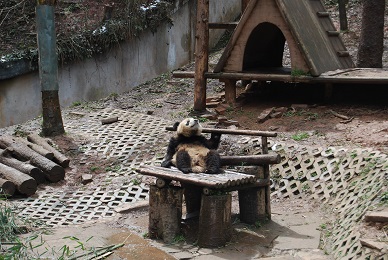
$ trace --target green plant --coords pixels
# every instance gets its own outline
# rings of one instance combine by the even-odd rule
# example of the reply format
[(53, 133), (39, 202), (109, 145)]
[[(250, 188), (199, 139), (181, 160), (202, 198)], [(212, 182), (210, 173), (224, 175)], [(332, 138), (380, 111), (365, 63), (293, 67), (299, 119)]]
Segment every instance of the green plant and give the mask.
[(388, 192), (385, 192), (381, 195), (380, 199), (380, 203), (383, 204), (387, 204), (388, 206)]
[(76, 107), (81, 105), (82, 103), (79, 101), (75, 101), (75, 103), (74, 101), (70, 107)]
[(29, 133), (23, 130), (21, 126), (19, 124), (15, 129), (13, 135), (16, 136), (20, 137), (24, 137), (28, 136)]
[(199, 122), (203, 123), (208, 121), (208, 119), (203, 117), (200, 117), (198, 118)]
[(181, 234), (176, 236), (175, 236), (172, 243), (174, 244), (178, 243), (183, 242), (186, 240), (184, 236)]
[(292, 139), (296, 141), (300, 141), (308, 138), (309, 136), (309, 134), (305, 132), (299, 132), (291, 136)]
[(0, 241), (14, 241), (16, 238), (18, 234), (26, 232), (26, 229), (22, 221), (18, 221), (17, 216), (15, 212), (15, 208), (11, 208), (7, 203), (0, 203)]
[(91, 169), (90, 170), (93, 172), (94, 172), (100, 169), (98, 166), (93, 166), (89, 168)]
[(300, 69), (293, 69), (291, 72), (291, 76), (297, 77), (302, 76), (307, 76), (308, 74), (308, 73)]
[(131, 180), (131, 181), (133, 185), (140, 185), (141, 184), (141, 180), (136, 178), (134, 179)]
[(121, 168), (121, 166), (119, 165), (116, 165), (112, 166), (107, 166), (105, 169), (106, 172), (110, 171), (114, 172), (118, 172)]
[(257, 220), (254, 225), (255, 225), (256, 228), (258, 228), (262, 227), (262, 223), (261, 222)]

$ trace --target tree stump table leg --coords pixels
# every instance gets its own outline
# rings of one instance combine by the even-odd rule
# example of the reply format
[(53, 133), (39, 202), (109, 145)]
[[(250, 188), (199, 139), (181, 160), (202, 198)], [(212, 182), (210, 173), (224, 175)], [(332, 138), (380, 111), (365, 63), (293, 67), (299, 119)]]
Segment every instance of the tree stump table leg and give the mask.
[(268, 219), (266, 212), (266, 207), (265, 203), (266, 199), (265, 187), (259, 188), (253, 188), (241, 190), (238, 191), (239, 201), (240, 214), (240, 218), (241, 222), (249, 224), (254, 224), (258, 221), (263, 221)]
[[(264, 221), (270, 219), (270, 211), (267, 199), (267, 187), (257, 187), (253, 188), (240, 190), (238, 192), (239, 201), (240, 217), (241, 222), (249, 224), (254, 224), (258, 221)], [(266, 171), (264, 166), (259, 166), (259, 170), (257, 174), (256, 174), (259, 179), (264, 179)]]
[(230, 240), (232, 235), (231, 214), (231, 194), (227, 194), (225, 195), (216, 195), (210, 196), (202, 195), (200, 215), (199, 222), (199, 226), (198, 245), (201, 247), (217, 247), (224, 246)]
[(172, 243), (175, 237), (180, 234), (180, 226), (182, 214), (182, 188), (178, 187), (169, 186), (161, 188), (156, 187), (155, 185), (151, 185), (149, 195), (149, 238), (162, 238), (165, 243)]

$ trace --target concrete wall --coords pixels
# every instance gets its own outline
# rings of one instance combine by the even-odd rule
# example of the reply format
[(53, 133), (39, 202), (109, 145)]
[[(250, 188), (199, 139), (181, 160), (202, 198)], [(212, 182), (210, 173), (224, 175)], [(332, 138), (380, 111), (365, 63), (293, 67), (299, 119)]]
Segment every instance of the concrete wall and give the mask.
[[(122, 93), (128, 91), (132, 88), (156, 77), (161, 74), (178, 68), (193, 60), (196, 10), (195, 0), (184, 1), (180, 0), (180, 6), (175, 11), (172, 17), (174, 25), (162, 24), (155, 33), (145, 32), (138, 38), (131, 39), (108, 52), (83, 61), (60, 67), (58, 76), (59, 84), (59, 94), (61, 106), (66, 107), (77, 101), (85, 101), (96, 100), (107, 96), (112, 93)], [(41, 115), (41, 92), (38, 71), (10, 79), (0, 81), (0, 128), (24, 122)], [(240, 0), (226, 1), (210, 0), (210, 22), (233, 21), (240, 13)], [(222, 30), (210, 30), (210, 46), (215, 45), (222, 34)]]

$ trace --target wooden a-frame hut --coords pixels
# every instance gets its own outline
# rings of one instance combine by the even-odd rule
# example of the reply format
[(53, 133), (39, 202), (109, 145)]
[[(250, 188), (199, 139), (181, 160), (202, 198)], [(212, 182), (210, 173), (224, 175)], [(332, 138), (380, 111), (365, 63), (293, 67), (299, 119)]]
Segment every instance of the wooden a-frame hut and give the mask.
[[(223, 24), (217, 23), (209, 24), (209, 0), (197, 0), (197, 16), (195, 58), (195, 72), (174, 72), (174, 77), (180, 78), (195, 77), (194, 111), (206, 111), (206, 78), (216, 78), (225, 83), (225, 94), (227, 103), (234, 103), (236, 96), (235, 81), (240, 80), (269, 80), (292, 81), (291, 70), (298, 70), (307, 75), (318, 76), (323, 72), (338, 69), (352, 68), (354, 65), (342, 41), (322, 3), (321, 0), (242, 0), (243, 13), (236, 27), (235, 23)], [(234, 32), (213, 72), (208, 72), (208, 49), (209, 29), (221, 29), (230, 28), (235, 25)], [(291, 68), (284, 68), (282, 64), (284, 51), (286, 42), (290, 51), (291, 61)]]
[(283, 54), (286, 41), (287, 42), (291, 58), (291, 70), (299, 70), (314, 76), (318, 76), (323, 72), (354, 67), (352, 60), (332, 22), (328, 13), (320, 0), (251, 0), (244, 12), (214, 72), (259, 72), (264, 69), (268, 72), (275, 68), (283, 68)]

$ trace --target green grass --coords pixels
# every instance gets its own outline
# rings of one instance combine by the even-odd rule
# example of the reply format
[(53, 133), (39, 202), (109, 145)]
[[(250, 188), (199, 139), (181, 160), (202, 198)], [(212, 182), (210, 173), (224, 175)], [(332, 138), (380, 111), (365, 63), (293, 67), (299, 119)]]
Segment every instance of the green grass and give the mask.
[(301, 132), (297, 133), (291, 136), (292, 139), (296, 141), (300, 141), (308, 138), (309, 136), (309, 134), (305, 132)]

